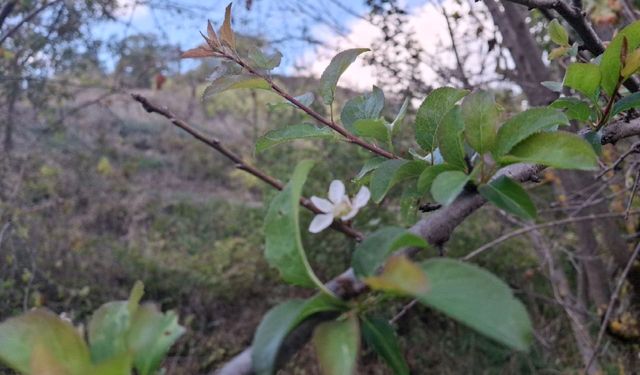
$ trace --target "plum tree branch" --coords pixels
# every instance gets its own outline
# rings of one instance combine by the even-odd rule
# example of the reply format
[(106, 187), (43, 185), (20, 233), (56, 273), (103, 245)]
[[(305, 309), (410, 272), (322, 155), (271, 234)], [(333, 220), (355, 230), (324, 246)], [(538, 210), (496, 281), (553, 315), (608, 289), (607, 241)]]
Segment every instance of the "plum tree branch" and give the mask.
[[(460, 224), (470, 215), (482, 206), (486, 201), (480, 194), (471, 192), (464, 192), (450, 205), (442, 208), (430, 214), (411, 227), (410, 231), (425, 238), (431, 245), (440, 246), (447, 242), (456, 227)], [(328, 282), (325, 286), (336, 295), (345, 299), (353, 298), (367, 290), (366, 285), (356, 278), (352, 269), (348, 269), (338, 276)], [(640, 134), (640, 118), (626, 122), (622, 121), (610, 124), (603, 129), (602, 144), (613, 143), (624, 138)], [(248, 347), (233, 358), (217, 371), (212, 373), (216, 375), (248, 375), (253, 374), (251, 359), (251, 347)], [(516, 164), (504, 168), (499, 171), (499, 175), (506, 175), (521, 182), (528, 181), (545, 168), (539, 165), (523, 164)], [(283, 343), (283, 350), (289, 353), (292, 347), (298, 349), (304, 345), (305, 341), (295, 340)], [(314, 324), (305, 324), (295, 329), (296, 337), (308, 337), (308, 335), (300, 335), (298, 330), (303, 330), (308, 334), (314, 328)], [(420, 251), (415, 248), (400, 250), (403, 255), (413, 256)]]
[[(176, 117), (172, 112), (165, 108), (158, 106), (143, 96), (138, 94), (131, 94), (132, 98), (141, 104), (145, 111), (149, 113), (156, 113), (168, 119), (172, 124), (188, 133), (201, 142), (207, 145), (233, 162), (236, 168), (252, 175), (278, 190), (282, 190), (286, 185), (274, 177), (269, 175), (252, 165), (246, 162), (238, 155), (223, 145), (218, 139), (208, 137), (184, 121)], [(350, 226), (338, 220), (334, 220), (331, 227), (358, 241), (363, 238), (363, 234)], [(312, 212), (317, 214), (322, 213), (309, 199), (302, 197), (299, 204)]]

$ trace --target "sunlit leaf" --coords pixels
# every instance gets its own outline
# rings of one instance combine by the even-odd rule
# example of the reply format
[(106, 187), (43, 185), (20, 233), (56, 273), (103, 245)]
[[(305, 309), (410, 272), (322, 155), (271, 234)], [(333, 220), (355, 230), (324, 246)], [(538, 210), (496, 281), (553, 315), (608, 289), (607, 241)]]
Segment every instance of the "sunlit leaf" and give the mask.
[(305, 160), (298, 163), (288, 184), (271, 201), (265, 221), (265, 233), (266, 241), (265, 256), (270, 265), (279, 270), (281, 276), (286, 282), (296, 285), (309, 287), (322, 285), (312, 270), (305, 253), (301, 240), (299, 218), (299, 202), (303, 186), (313, 165), (313, 161)]
[(481, 195), (498, 207), (508, 212), (528, 220), (533, 220), (536, 216), (536, 209), (534, 204), (528, 194), (519, 184), (505, 176), (501, 176), (495, 180), (478, 188)]
[(390, 130), (386, 125), (384, 120), (380, 119), (359, 119), (354, 122), (353, 126), (355, 134), (362, 137), (372, 138), (381, 142), (386, 143), (391, 142), (390, 134)]
[(320, 94), (325, 104), (329, 105), (333, 102), (336, 88), (339, 78), (350, 65), (354, 62), (358, 55), (359, 55), (370, 50), (367, 48), (357, 48), (343, 51), (339, 53), (333, 58), (328, 66), (322, 74), (320, 82), (321, 83)]
[(262, 78), (246, 74), (241, 74), (237, 75), (228, 75), (220, 77), (213, 81), (204, 91), (203, 98), (207, 98), (219, 93), (229, 90), (238, 89), (263, 89), (267, 90), (271, 87), (269, 83)]
[(571, 133), (563, 132), (558, 132), (548, 133), (544, 132), (542, 133), (534, 134), (518, 144), (506, 155), (499, 160), (503, 163), (523, 162), (541, 164), (562, 169), (594, 170), (598, 168), (597, 157), (591, 146), (583, 139), (579, 136)]
[(427, 277), (422, 269), (417, 264), (412, 262), (405, 256), (393, 256), (387, 260), (381, 273), (377, 276), (364, 277), (363, 281), (372, 289), (400, 295), (416, 296), (425, 294), (429, 289), (429, 285)]
[(543, 131), (554, 130), (559, 125), (569, 125), (569, 121), (565, 114), (558, 110), (550, 108), (543, 107), (529, 109), (512, 117), (503, 124), (498, 131), (497, 139), (494, 154), (500, 156), (507, 153), (517, 144), (531, 135)]
[(311, 124), (298, 124), (270, 131), (261, 137), (256, 142), (256, 152), (261, 152), (269, 148), (277, 145), (295, 140), (306, 139), (336, 139), (336, 136), (332, 129), (325, 127), (319, 128)]
[(438, 128), (440, 127), (445, 116), (455, 105), (458, 101), (468, 94), (468, 90), (463, 90), (450, 87), (443, 87), (433, 90), (423, 101), (416, 114), (415, 127), (416, 125), (416, 140), (423, 150), (432, 153), (437, 147), (437, 138)]
[(363, 94), (350, 99), (343, 108), (341, 114), (341, 121), (345, 128), (351, 132), (355, 132), (355, 128), (354, 125), (357, 120), (366, 119), (379, 119), (381, 113), (384, 106), (384, 94), (382, 90), (375, 86), (373, 86), (372, 92)]
[(416, 247), (423, 248), (429, 246), (423, 238), (412, 233), (403, 228), (395, 227), (384, 227), (366, 237), (361, 243), (357, 245), (352, 258), (352, 267), (357, 277), (361, 278), (373, 275), (385, 262), (390, 255), (401, 248), (412, 247)]
[(566, 30), (560, 23), (557, 19), (553, 19), (548, 25), (548, 29), (549, 35), (552, 41), (557, 44), (561, 46), (565, 46), (569, 45), (569, 39), (568, 34)]
[(445, 161), (449, 164), (464, 171), (468, 167), (465, 159), (466, 155), (464, 148), (464, 138), (463, 134), (464, 126), (460, 108), (456, 106), (444, 116), (440, 126), (437, 131), (437, 143), (440, 151)]
[(612, 96), (618, 81), (622, 67), (620, 59), (623, 41), (625, 37), (627, 40), (627, 50), (632, 51), (640, 46), (640, 21), (636, 21), (620, 30), (609, 44), (602, 56), (600, 63), (600, 70), (602, 78), (601, 83), (603, 89), (608, 96)]
[(601, 80), (601, 76), (600, 69), (597, 65), (585, 63), (572, 63), (567, 68), (565, 75), (563, 84), (568, 87), (574, 89), (588, 98), (592, 100), (596, 99)]
[(462, 103), (462, 115), (464, 122), (466, 139), (470, 146), (481, 155), (486, 153), (492, 151), (496, 141), (500, 112), (493, 94), (487, 91), (476, 91), (465, 97)]

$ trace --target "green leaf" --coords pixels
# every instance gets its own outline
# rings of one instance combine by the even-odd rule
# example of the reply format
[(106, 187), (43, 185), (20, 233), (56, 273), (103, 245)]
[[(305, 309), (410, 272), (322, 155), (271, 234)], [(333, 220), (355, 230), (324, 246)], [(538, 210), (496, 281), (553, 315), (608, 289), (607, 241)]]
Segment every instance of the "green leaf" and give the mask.
[(373, 172), (370, 185), (371, 194), (372, 198), (375, 203), (380, 203), (392, 187), (399, 182), (418, 177), (422, 172), (426, 166), (426, 163), (419, 161), (412, 161), (393, 159), (383, 163)]
[(92, 361), (95, 363), (99, 363), (127, 352), (129, 348), (127, 340), (127, 333), (130, 328), (132, 317), (137, 309), (137, 305), (132, 309), (130, 305), (127, 301), (115, 301), (104, 304), (94, 312), (88, 326), (88, 336), (90, 345)]
[(467, 165), (465, 158), (464, 142), (463, 138), (464, 122), (463, 123), (460, 107), (456, 106), (446, 114), (442, 121), (442, 123), (437, 132), (437, 138), (439, 149), (445, 161), (459, 169), (465, 170)]
[[(308, 92), (294, 97), (294, 98), (303, 105), (307, 107), (311, 106), (315, 100), (315, 96), (312, 92)], [(291, 102), (287, 100), (274, 103), (267, 103), (267, 108), (271, 111), (282, 108), (288, 108), (292, 107), (295, 108), (299, 108)]]
[(557, 44), (561, 46), (569, 46), (569, 38), (567, 32), (557, 19), (553, 19), (548, 25), (549, 35), (552, 41)]
[(487, 184), (479, 187), (479, 191), (481, 195), (498, 207), (504, 210), (527, 220), (533, 220), (536, 216), (536, 209), (534, 204), (527, 193), (519, 184), (505, 176), (501, 176)]
[(640, 92), (637, 92), (624, 97), (616, 102), (612, 108), (611, 117), (634, 108), (640, 108)]
[(355, 121), (353, 125), (355, 134), (364, 137), (372, 138), (382, 142), (387, 143), (391, 142), (390, 133), (389, 129), (386, 125), (384, 120), (380, 119), (360, 119)]
[(27, 312), (19, 316), (11, 318), (0, 324), (0, 362), (21, 373), (38, 375), (43, 373), (55, 375), (88, 375), (91, 364), (89, 351), (82, 337), (71, 324), (61, 319), (56, 315), (44, 309), (39, 309)]
[(435, 201), (443, 205), (450, 205), (463, 190), (465, 186), (470, 180), (470, 176), (460, 171), (444, 171), (437, 175), (431, 186), (431, 194)]
[(632, 51), (640, 46), (640, 21), (636, 21), (619, 31), (614, 38), (609, 44), (602, 56), (600, 63), (600, 70), (602, 78), (601, 84), (605, 92), (610, 98), (613, 94), (618, 81), (622, 67), (620, 61), (623, 39), (627, 38), (627, 50)]
[(337, 139), (335, 134), (332, 129), (325, 127), (319, 128), (311, 124), (297, 124), (278, 129), (272, 130), (268, 132), (256, 141), (256, 152), (260, 152), (277, 145), (295, 140), (304, 139)]
[(559, 125), (569, 125), (569, 121), (565, 114), (558, 110), (550, 108), (543, 107), (539, 108), (533, 108), (520, 113), (512, 117), (503, 124), (498, 131), (496, 145), (494, 155), (501, 156), (507, 153), (517, 144), (531, 135), (539, 132), (552, 130)]
[(551, 133), (539, 133), (531, 136), (514, 147), (509, 154), (498, 160), (502, 163), (507, 163), (521, 162), (542, 164), (548, 166), (565, 169), (594, 170), (598, 168), (597, 157), (592, 148), (584, 139), (577, 135), (565, 132), (555, 132)]
[(597, 155), (601, 155), (602, 153), (602, 135), (601, 131), (596, 132), (592, 131), (590, 131), (586, 133), (581, 136), (590, 144), (594, 151)]
[(585, 63), (572, 63), (567, 68), (564, 79), (563, 84), (577, 91), (593, 101), (597, 100), (598, 91), (601, 80), (601, 73), (600, 69), (597, 65)]
[(363, 282), (368, 285), (371, 289), (385, 292), (393, 295), (410, 296), (425, 294), (429, 287), (427, 278), (423, 270), (417, 264), (412, 262), (405, 256), (392, 256), (387, 260), (381, 273), (376, 276), (371, 276), (363, 279)]
[(256, 331), (252, 346), (252, 360), (253, 368), (257, 375), (270, 375), (275, 373), (277, 356), (282, 343), (288, 334), (302, 322), (314, 314), (322, 312), (335, 311), (341, 311), (344, 307), (335, 300), (323, 294), (320, 294), (307, 300), (296, 299), (287, 301), (276, 306), (270, 310), (263, 318)]
[(396, 375), (410, 375), (410, 370), (401, 351), (395, 332), (389, 323), (383, 319), (372, 317), (362, 317), (362, 330), (363, 338), (367, 343), (379, 356), (383, 358), (389, 367), (393, 370)]
[(357, 363), (357, 358), (360, 347), (360, 331), (357, 317), (353, 314), (343, 320), (321, 323), (314, 331), (312, 341), (315, 348), (321, 369), (322, 375), (351, 375), (355, 374)]
[(563, 90), (563, 86), (562, 82), (552, 81), (542, 81), (540, 84), (544, 87), (554, 92), (561, 93)]
[(421, 266), (428, 278), (430, 290), (426, 294), (416, 296), (420, 302), (437, 310), (488, 337), (516, 350), (525, 351), (529, 348), (533, 334), (533, 328), (529, 317), (522, 303), (515, 299), (510, 289), (506, 284), (491, 273), (479, 267), (452, 259), (440, 258), (424, 261)]
[(339, 53), (333, 58), (328, 66), (323, 73), (320, 80), (321, 85), (320, 92), (320, 96), (322, 97), (324, 104), (329, 105), (333, 103), (336, 88), (339, 78), (344, 72), (355, 60), (357, 56), (370, 50), (367, 48), (357, 48), (343, 51)]
[(271, 201), (265, 221), (265, 235), (266, 239), (265, 256), (270, 265), (278, 269), (284, 281), (296, 285), (308, 287), (316, 286), (324, 290), (324, 286), (314, 273), (309, 263), (304, 250), (301, 239), (299, 220), (299, 203), (304, 183), (314, 163), (309, 160), (305, 160), (298, 163), (288, 184)]
[(395, 227), (384, 227), (369, 235), (360, 243), (356, 247), (352, 259), (352, 267), (356, 276), (361, 278), (373, 275), (385, 262), (390, 255), (401, 248), (412, 247), (424, 248), (429, 244), (422, 238), (410, 232), (403, 228)]
[(355, 128), (354, 125), (357, 120), (366, 119), (378, 119), (384, 106), (384, 92), (375, 86), (373, 86), (372, 92), (357, 96), (349, 100), (345, 105), (341, 113), (341, 121), (345, 128), (351, 132), (355, 132)]
[(423, 195), (430, 192), (432, 184), (436, 177), (441, 173), (447, 171), (452, 171), (459, 170), (458, 168), (451, 165), (444, 163), (446, 164), (440, 164), (427, 167), (420, 175), (417, 182), (417, 189), (419, 194)]
[(593, 115), (593, 112), (589, 104), (577, 98), (571, 97), (564, 97), (558, 99), (549, 105), (550, 108), (564, 109), (567, 116), (570, 120), (577, 120), (582, 122), (586, 122), (590, 120)]
[(395, 134), (398, 130), (402, 124), (406, 115), (409, 103), (409, 98), (407, 97), (404, 101), (399, 111), (389, 127), (391, 128), (392, 132), (392, 134)]
[(154, 304), (145, 304), (138, 308), (131, 323), (131, 327), (128, 336), (129, 348), (135, 354), (134, 359), (134, 365), (139, 375), (149, 375), (154, 374), (159, 367), (171, 347), (185, 331), (185, 328), (179, 325), (177, 315), (173, 312), (162, 313)]
[(492, 151), (496, 140), (500, 112), (492, 93), (482, 90), (474, 92), (466, 97), (462, 103), (462, 115), (465, 127), (465, 137), (470, 146), (481, 155), (486, 153)]
[(271, 70), (279, 66), (281, 62), (282, 57), (282, 53), (280, 51), (276, 50), (270, 53), (266, 53), (259, 48), (255, 47), (251, 48), (248, 54), (248, 58), (252, 61), (254, 66), (259, 69), (267, 70)]
[(432, 91), (421, 104), (416, 114), (415, 124), (416, 128), (416, 140), (423, 150), (432, 153), (437, 147), (436, 139), (438, 131), (446, 114), (453, 108), (458, 101), (468, 94), (468, 90), (463, 90), (450, 87), (442, 87)]
[(246, 74), (240, 74), (238, 75), (229, 75), (220, 77), (213, 81), (204, 91), (203, 98), (208, 98), (219, 93), (229, 90), (238, 89), (261, 89), (270, 90), (270, 85), (265, 79)]
[(367, 160), (355, 178), (356, 180), (360, 180), (366, 176), (369, 173), (373, 171), (379, 167), (382, 164), (388, 160), (389, 159), (387, 159), (383, 157), (374, 157), (372, 158)]

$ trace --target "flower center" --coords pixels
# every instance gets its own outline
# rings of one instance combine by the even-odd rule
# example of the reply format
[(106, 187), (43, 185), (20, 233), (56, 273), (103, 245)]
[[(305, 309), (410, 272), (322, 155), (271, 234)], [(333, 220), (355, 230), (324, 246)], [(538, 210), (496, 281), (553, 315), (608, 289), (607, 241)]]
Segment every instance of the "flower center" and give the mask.
[(334, 210), (333, 211), (334, 217), (342, 217), (348, 214), (351, 210), (351, 204), (349, 200), (345, 197), (342, 201), (334, 206)]

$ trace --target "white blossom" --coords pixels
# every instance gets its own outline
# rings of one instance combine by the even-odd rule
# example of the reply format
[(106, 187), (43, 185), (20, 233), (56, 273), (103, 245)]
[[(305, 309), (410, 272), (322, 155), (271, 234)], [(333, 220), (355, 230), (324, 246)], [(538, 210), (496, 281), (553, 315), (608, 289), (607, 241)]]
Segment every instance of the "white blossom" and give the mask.
[(314, 196), (310, 197), (312, 202), (322, 213), (316, 215), (310, 224), (309, 229), (310, 233), (318, 233), (331, 225), (334, 219), (338, 218), (344, 221), (352, 219), (362, 207), (366, 205), (370, 198), (370, 192), (368, 188), (363, 185), (351, 202), (345, 191), (345, 185), (339, 180), (333, 180), (330, 185), (328, 195), (328, 200)]

